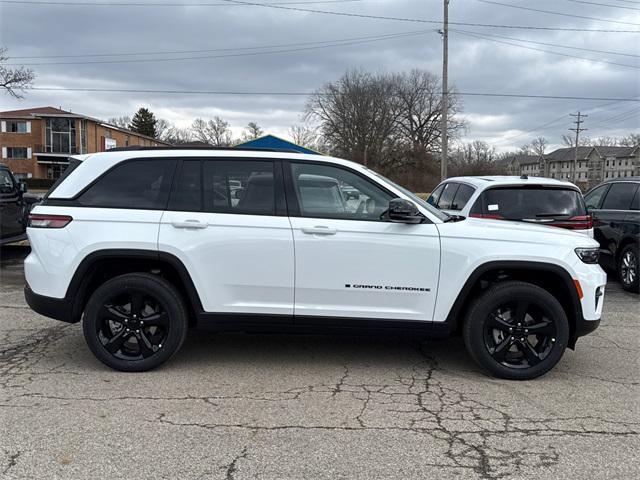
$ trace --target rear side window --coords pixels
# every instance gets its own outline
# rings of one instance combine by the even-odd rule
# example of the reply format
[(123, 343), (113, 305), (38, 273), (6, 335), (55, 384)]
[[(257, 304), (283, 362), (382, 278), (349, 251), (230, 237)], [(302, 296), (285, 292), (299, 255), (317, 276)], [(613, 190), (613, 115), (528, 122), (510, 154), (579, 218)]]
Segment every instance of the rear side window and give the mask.
[(610, 185), (603, 185), (593, 190), (585, 196), (585, 201), (587, 208), (598, 209), (601, 203), (602, 199), (607, 191)]
[(460, 184), (458, 189), (452, 202), (450, 209), (453, 210), (462, 210), (465, 206), (473, 194), (475, 190), (474, 188), (468, 185), (464, 184)]
[(205, 161), (203, 168), (203, 185), (204, 211), (218, 213), (253, 214), (258, 215), (275, 215), (274, 165), (272, 161), (232, 160), (230, 161)]
[(602, 207), (602, 209), (617, 210), (630, 210), (632, 200), (638, 188), (638, 185), (633, 183), (613, 183), (611, 186), (604, 200)]
[(437, 203), (438, 208), (445, 210), (451, 209), (452, 203), (457, 191), (460, 184), (456, 183), (447, 183)]
[(130, 161), (120, 164), (101, 177), (80, 196), (78, 200), (81, 205), (93, 207), (146, 209), (152, 210), (165, 209), (166, 207), (176, 161), (169, 159), (146, 159)]
[[(581, 193), (572, 189), (550, 188), (495, 188), (486, 190), (480, 195), (478, 201), (484, 215), (510, 220), (543, 218), (583, 216), (587, 214)], [(478, 203), (473, 207), (476, 214)]]

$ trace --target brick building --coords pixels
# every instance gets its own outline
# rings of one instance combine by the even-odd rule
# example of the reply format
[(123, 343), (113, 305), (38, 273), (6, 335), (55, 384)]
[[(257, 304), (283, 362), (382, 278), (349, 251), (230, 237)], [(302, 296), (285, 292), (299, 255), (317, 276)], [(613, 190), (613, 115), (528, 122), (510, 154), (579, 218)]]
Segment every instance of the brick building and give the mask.
[(68, 156), (74, 154), (95, 153), (113, 148), (136, 145), (147, 146), (161, 146), (170, 144), (105, 123), (101, 120), (51, 107), (41, 107), (29, 109), (0, 112), (0, 136), (1, 162), (7, 165), (14, 173), (17, 178), (43, 178), (56, 179), (68, 164)]

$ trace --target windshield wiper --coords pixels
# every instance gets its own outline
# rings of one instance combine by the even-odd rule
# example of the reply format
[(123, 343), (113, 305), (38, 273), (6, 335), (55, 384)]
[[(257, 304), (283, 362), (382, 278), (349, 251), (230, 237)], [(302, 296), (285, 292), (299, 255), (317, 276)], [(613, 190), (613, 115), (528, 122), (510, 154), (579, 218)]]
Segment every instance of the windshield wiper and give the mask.
[(534, 215), (537, 217), (552, 217), (567, 216), (570, 214), (562, 213), (542, 213)]

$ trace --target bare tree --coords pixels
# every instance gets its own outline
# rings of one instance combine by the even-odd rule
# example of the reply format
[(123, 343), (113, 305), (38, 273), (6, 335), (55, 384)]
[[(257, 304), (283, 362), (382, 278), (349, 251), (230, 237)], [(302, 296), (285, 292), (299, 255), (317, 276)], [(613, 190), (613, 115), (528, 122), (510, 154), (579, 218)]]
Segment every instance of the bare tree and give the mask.
[(338, 81), (324, 85), (309, 98), (306, 108), (306, 118), (317, 120), (320, 124), (319, 131), (325, 142), (330, 146), (333, 153), (350, 158), (364, 164), (379, 166), (390, 157), (389, 152), (393, 149), (399, 111), (393, 83), (388, 76), (378, 75), (353, 70), (345, 73)]
[(640, 144), (640, 133), (631, 133), (619, 139), (619, 144), (620, 146), (631, 147), (639, 146)]
[(532, 148), (531, 144), (525, 144), (520, 147), (518, 153), (524, 155), (528, 155), (531, 153), (532, 149)]
[(191, 127), (193, 134), (197, 140), (208, 143), (217, 147), (222, 147), (231, 145), (232, 141), (232, 137), (229, 123), (217, 116), (211, 120), (205, 121), (198, 117), (193, 123)]
[(163, 119), (158, 119), (156, 123), (156, 136), (154, 136), (158, 139), (162, 139), (167, 130), (173, 126), (167, 120)]
[(595, 146), (618, 146), (619, 144), (619, 139), (615, 137), (603, 136), (596, 138), (592, 140), (592, 144)]
[(460, 144), (453, 152), (452, 173), (455, 175), (483, 175), (501, 173), (501, 166), (496, 161), (498, 156), (495, 148), (483, 141), (475, 140), (474, 141)]
[[(574, 147), (575, 145), (575, 137), (571, 135), (569, 135), (563, 134), (561, 138), (564, 145), (568, 147)], [(593, 144), (590, 138), (585, 136), (584, 137), (580, 137), (580, 142), (579, 146), (589, 146)]]
[(545, 154), (545, 151), (549, 144), (548, 140), (546, 138), (542, 137), (536, 137), (531, 143), (531, 150), (536, 154), (541, 156)]
[(171, 124), (163, 133), (160, 139), (173, 145), (178, 145), (190, 142), (193, 140), (193, 136), (191, 130), (187, 128), (179, 128)]
[(242, 140), (247, 141), (255, 139), (263, 135), (264, 133), (261, 127), (255, 122), (249, 122), (245, 128), (242, 135)]
[(122, 116), (118, 117), (112, 117), (107, 120), (107, 123), (121, 128), (128, 129), (128, 127), (131, 122), (131, 117), (127, 116)]
[(6, 47), (0, 47), (0, 88), (12, 97), (20, 99), (24, 97), (24, 93), (31, 85), (35, 77), (33, 70), (22, 66), (14, 68), (7, 67), (4, 63), (9, 59)]
[(292, 138), (293, 142), (301, 146), (313, 149), (317, 147), (318, 136), (317, 131), (313, 128), (303, 125), (295, 125), (290, 127), (288, 133), (291, 138)]

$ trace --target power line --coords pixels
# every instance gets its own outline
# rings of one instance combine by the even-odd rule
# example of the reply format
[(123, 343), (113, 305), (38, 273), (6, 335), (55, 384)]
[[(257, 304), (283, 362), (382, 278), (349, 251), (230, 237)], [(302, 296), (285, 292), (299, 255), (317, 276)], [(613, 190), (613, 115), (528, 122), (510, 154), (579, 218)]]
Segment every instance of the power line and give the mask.
[[(601, 3), (589, 1), (581, 0), (564, 0), (566, 1), (574, 3), (593, 5), (610, 7), (622, 9), (635, 10), (640, 11), (640, 8), (617, 5), (605, 3)], [(632, 2), (635, 3), (637, 2)]]
[(640, 24), (629, 22), (598, 18), (564, 13), (532, 8), (519, 5), (516, 5), (499, 2), (492, 0), (475, 0), (482, 3), (495, 5), (508, 7), (518, 9), (553, 15), (569, 17), (574, 18), (585, 19), (595, 21), (628, 25), (635, 26), (640, 26)]
[[(203, 2), (187, 3), (171, 2), (167, 3), (153, 2), (122, 2), (118, 1), (80, 2), (61, 1), (37, 0), (1, 0), (0, 3), (11, 4), (38, 5), (67, 6), (107, 6), (130, 7), (146, 7), (150, 6), (157, 7), (185, 7), (190, 6), (205, 7), (231, 6), (227, 3), (217, 3)], [(308, 1), (290, 1), (272, 2), (271, 5), (301, 5), (324, 4), (335, 4), (361, 2), (365, 0), (310, 0)]]
[[(49, 87), (33, 87), (28, 90), (45, 91), (66, 91), (89, 92), (142, 93), (187, 94), (223, 95), (236, 96), (308, 96), (315, 95), (315, 92), (296, 92), (236, 91), (194, 90), (162, 90), (140, 89), (118, 89), (96, 88)], [(486, 92), (457, 92), (456, 90), (455, 95), (468, 96), (497, 97), (508, 98), (525, 98), (559, 100), (578, 100), (599, 101), (622, 102), (640, 102), (640, 98), (620, 98), (549, 95), (513, 94)], [(442, 92), (432, 92), (436, 95), (440, 95)]]
[[(283, 10), (319, 14), (357, 18), (396, 21), (415, 23), (432, 24), (441, 25), (442, 21), (401, 17), (372, 15), (305, 8), (272, 3), (264, 3), (236, 0), (222, 0), (228, 4), (254, 6)], [(635, 34), (640, 33), (640, 30), (599, 29), (559, 27), (552, 27), (525, 25), (514, 25), (492, 24), (465, 22), (449, 22), (450, 25), (454, 25), (472, 27), (514, 29), (550, 31), (583, 32), (610, 33), (628, 33)], [(55, 2), (51, 2), (47, 0), (0, 0), (0, 3), (41, 4), (53, 5), (54, 4), (62, 5), (62, 3)], [(149, 4), (141, 4), (140, 6), (151, 5)]]
[(171, 62), (178, 61), (242, 57), (251, 56), (270, 55), (315, 50), (335, 47), (365, 44), (387, 40), (411, 37), (412, 36), (423, 35), (431, 31), (419, 31), (410, 33), (385, 35), (376, 37), (370, 37), (367, 39), (327, 43), (319, 45), (295, 48), (238, 53), (233, 53), (214, 55), (203, 55), (182, 57), (162, 58), (126, 59), (104, 60), (67, 61), (57, 62), (15, 63), (10, 63), (5, 65), (22, 66), (74, 65), (109, 64), (138, 63)]
[(571, 58), (579, 59), (599, 63), (603, 63), (635, 69), (640, 69), (640, 66), (636, 65), (626, 64), (604, 60), (595, 59), (568, 54), (539, 48), (526, 46), (511, 42), (496, 39), (477, 33), (466, 32), (459, 30), (454, 30), (458, 33), (469, 36), (483, 39), (498, 43), (509, 45), (525, 49)]
[(470, 34), (473, 35), (481, 35), (489, 37), (493, 37), (538, 45), (551, 46), (561, 48), (597, 53), (601, 53), (639, 58), (640, 58), (640, 54), (633, 54), (629, 53), (612, 51), (592, 49), (588, 48), (571, 46), (560, 44), (541, 42), (531, 40), (516, 38), (495, 34), (473, 32), (455, 29), (457, 32)]

